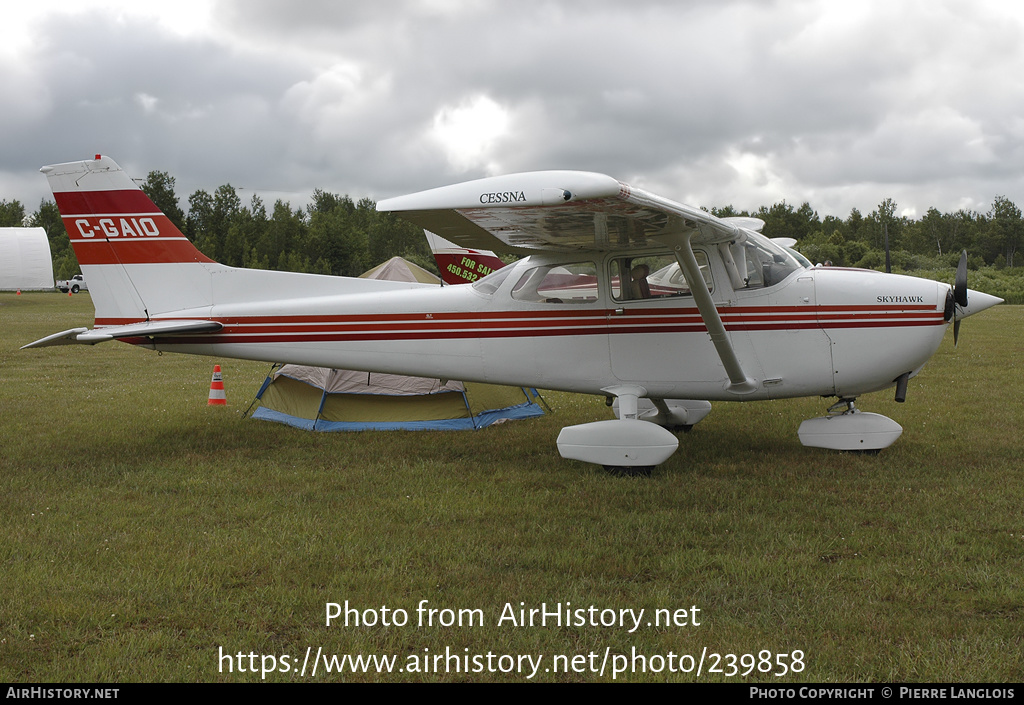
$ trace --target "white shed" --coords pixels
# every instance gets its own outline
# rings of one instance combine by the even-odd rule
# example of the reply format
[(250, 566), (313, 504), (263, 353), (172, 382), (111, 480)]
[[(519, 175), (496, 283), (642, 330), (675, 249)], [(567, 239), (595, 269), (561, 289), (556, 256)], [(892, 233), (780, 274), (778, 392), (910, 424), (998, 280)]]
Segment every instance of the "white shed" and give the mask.
[(54, 289), (53, 268), (49, 243), (44, 229), (40, 227), (32, 228), (6, 227), (0, 229), (0, 290), (39, 290)]

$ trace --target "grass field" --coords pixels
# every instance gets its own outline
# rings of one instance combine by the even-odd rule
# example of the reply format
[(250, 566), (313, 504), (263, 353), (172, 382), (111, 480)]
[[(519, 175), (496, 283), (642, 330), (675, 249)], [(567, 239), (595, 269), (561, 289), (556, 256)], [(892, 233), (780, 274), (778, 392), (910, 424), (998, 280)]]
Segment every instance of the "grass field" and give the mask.
[[(117, 343), (18, 351), (19, 346), (50, 333), (92, 322), (89, 295), (0, 294), (0, 571), (0, 681), (258, 681), (268, 666), (267, 681), (526, 681), (527, 673), (449, 672), (409, 672), (409, 665), (446, 652), (500, 669), (502, 655), (543, 655), (533, 681), (610, 681), (614, 658), (649, 657), (645, 673), (637, 660), (617, 680), (770, 682), (1019, 681), (1024, 677), (1024, 472), (1022, 468), (1024, 307), (1000, 306), (964, 322), (957, 350), (950, 336), (898, 406), (889, 391), (861, 398), (859, 408), (889, 415), (905, 427), (901, 441), (875, 458), (802, 448), (795, 433), (801, 420), (824, 413), (826, 399), (718, 405), (650, 478), (614, 477), (595, 467), (559, 459), (554, 441), (561, 426), (610, 417), (602, 399), (549, 393), (556, 414), (475, 432), (313, 434), (240, 416), (268, 371), (265, 364), (157, 354)], [(498, 624), (506, 605), (646, 610), (640, 628)], [(312, 653), (397, 656), (395, 673), (298, 673), (309, 646)], [(406, 626), (325, 626), (325, 604), (347, 602), (361, 610), (407, 610)], [(435, 609), (478, 610), (475, 626), (417, 626), (420, 601)], [(206, 407), (213, 363), (222, 364), (230, 407)], [(687, 610), (687, 625), (646, 626), (655, 609)], [(796, 652), (804, 670), (779, 677), (776, 655)], [(706, 656), (700, 677), (683, 655)], [(609, 656), (604, 675), (587, 670)]]

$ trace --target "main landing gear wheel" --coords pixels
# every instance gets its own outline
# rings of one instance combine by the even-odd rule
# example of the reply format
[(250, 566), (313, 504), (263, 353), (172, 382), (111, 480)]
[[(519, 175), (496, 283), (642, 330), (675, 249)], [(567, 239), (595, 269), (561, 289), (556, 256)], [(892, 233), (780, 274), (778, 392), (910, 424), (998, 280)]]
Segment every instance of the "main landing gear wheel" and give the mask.
[(655, 467), (654, 465), (638, 466), (625, 466), (603, 465), (604, 470), (613, 476), (622, 477), (649, 477), (652, 473)]

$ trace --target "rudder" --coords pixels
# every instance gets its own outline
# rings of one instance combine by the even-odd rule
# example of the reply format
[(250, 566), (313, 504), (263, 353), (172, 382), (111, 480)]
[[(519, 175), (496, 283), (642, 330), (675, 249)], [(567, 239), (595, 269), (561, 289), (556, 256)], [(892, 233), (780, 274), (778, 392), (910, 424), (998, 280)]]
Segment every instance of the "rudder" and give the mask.
[(47, 166), (40, 169), (47, 177), (67, 232), (96, 307), (96, 325), (120, 325), (146, 320), (159, 313), (208, 306), (212, 303), (209, 280), (213, 267), (219, 266), (200, 252), (122, 169), (111, 158), (97, 155), (95, 159)]

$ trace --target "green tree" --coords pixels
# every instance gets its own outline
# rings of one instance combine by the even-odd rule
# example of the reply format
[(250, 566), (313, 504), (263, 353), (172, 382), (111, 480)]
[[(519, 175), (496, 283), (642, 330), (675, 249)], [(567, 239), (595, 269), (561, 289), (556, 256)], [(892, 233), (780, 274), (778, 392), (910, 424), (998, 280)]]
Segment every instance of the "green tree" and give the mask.
[(271, 214), (260, 234), (256, 246), (258, 259), (266, 258), (270, 268), (285, 270), (289, 267), (289, 254), (306, 240), (306, 224), (301, 210), (293, 211), (289, 204), (279, 199), (275, 203)]
[(70, 247), (70, 241), (63, 224), (62, 218), (54, 201), (42, 199), (35, 213), (29, 218), (29, 227), (41, 227), (46, 231), (52, 252), (62, 250)]
[(367, 208), (363, 201), (357, 206), (349, 197), (326, 193), (318, 190), (309, 209), (309, 256), (315, 260), (323, 259), (329, 266), (332, 274), (347, 276), (357, 276), (368, 268), (368, 239), (366, 230)]
[(386, 212), (374, 212), (368, 228), (369, 266), (372, 266), (394, 256), (401, 256), (431, 271), (436, 271), (436, 263), (433, 258), (422, 229), (392, 213)]
[(28, 218), (28, 227), (41, 227), (46, 232), (51, 254), (55, 279), (67, 279), (80, 272), (80, 267), (58, 209), (54, 201), (43, 199), (40, 203), (38, 210)]
[[(213, 218), (213, 197), (206, 191), (198, 190), (189, 197), (189, 210), (187, 215), (185, 232), (186, 236), (202, 250), (207, 232), (212, 228)], [(209, 252), (204, 251), (207, 255), (212, 257)]]
[(267, 214), (265, 206), (262, 200), (258, 195), (254, 194), (251, 199), (249, 209), (249, 211), (254, 219), (258, 222), (265, 224), (267, 220)]
[[(219, 187), (212, 196), (204, 190), (196, 191), (189, 198), (189, 212), (185, 220), (187, 237), (208, 257), (220, 261), (225, 257), (230, 228), (242, 209), (240, 200), (235, 189), (229, 183)], [(236, 239), (232, 239), (230, 258), (242, 262), (242, 249), (238, 248)]]
[(821, 222), (816, 212), (806, 202), (797, 209), (783, 201), (773, 205), (769, 208), (761, 207), (755, 215), (766, 222), (762, 232), (768, 237), (791, 237), (800, 241), (821, 228)]
[(184, 232), (185, 228), (185, 216), (179, 205), (177, 196), (174, 189), (176, 180), (166, 172), (158, 171), (151, 171), (141, 188), (154, 203), (160, 211), (164, 213), (178, 229)]
[(852, 240), (845, 243), (843, 247), (843, 251), (844, 261), (847, 266), (864, 267), (863, 261), (870, 251), (866, 244), (858, 240)]
[(864, 219), (860, 211), (856, 208), (852, 208), (850, 214), (844, 224), (847, 240), (856, 240), (866, 242), (867, 239), (864, 232)]
[(712, 207), (709, 212), (713, 215), (720, 218), (735, 217), (749, 217), (749, 213), (746, 211), (738, 211), (732, 204), (722, 207)]
[(6, 200), (0, 200), (0, 227), (19, 227), (23, 226), (26, 214), (24, 206), (17, 200), (8, 201)]
[(924, 217), (915, 222), (908, 224), (904, 234), (904, 246), (910, 251), (922, 254), (933, 252), (941, 257), (944, 250), (948, 253), (950, 244), (948, 236), (949, 224), (946, 217), (935, 208), (929, 208)]
[(902, 219), (896, 216), (897, 203), (892, 199), (888, 197), (879, 204), (877, 210), (870, 216), (879, 225), (879, 234), (881, 238), (878, 244), (884, 247), (887, 239), (891, 249), (897, 249), (901, 241), (902, 227)]
[[(975, 212), (962, 209), (955, 213), (944, 216), (949, 229), (949, 245), (947, 251), (952, 260), (959, 260), (960, 253), (964, 248), (971, 252), (975, 247), (979, 233), (984, 225), (984, 218)], [(957, 261), (951, 261), (952, 265), (956, 267)]]
[(988, 214), (990, 237), (994, 244), (1000, 248), (1005, 258), (1005, 267), (1013, 267), (1015, 254), (1024, 239), (1024, 223), (1020, 209), (1011, 201), (1004, 196), (997, 195), (991, 209)]
[(253, 222), (250, 214), (243, 210), (233, 217), (227, 228), (220, 254), (220, 262), (229, 266), (239, 267), (244, 266), (249, 239), (252, 233)]
[[(896, 216), (897, 203), (892, 199), (887, 197), (865, 221), (865, 229), (872, 231), (874, 235), (872, 245), (876, 248), (881, 249), (883, 253), (895, 251), (901, 247), (902, 219)], [(885, 254), (886, 271), (890, 271), (890, 256)]]

